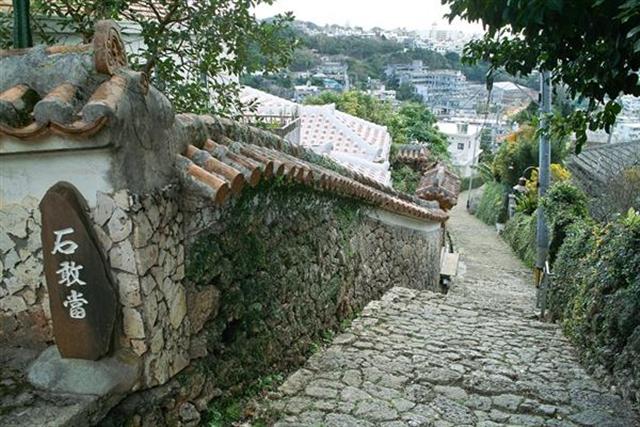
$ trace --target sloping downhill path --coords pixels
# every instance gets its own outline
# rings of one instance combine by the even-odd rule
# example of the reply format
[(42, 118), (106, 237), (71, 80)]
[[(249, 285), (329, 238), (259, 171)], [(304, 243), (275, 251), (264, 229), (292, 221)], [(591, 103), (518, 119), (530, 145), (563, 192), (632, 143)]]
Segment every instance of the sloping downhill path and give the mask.
[(496, 235), (495, 229), (488, 227), (459, 207), (455, 209), (449, 225), (461, 255), (461, 272), (447, 295), (394, 287), (381, 300), (370, 303), (347, 331), (335, 338), (331, 346), (311, 357), (303, 368), (291, 375), (280, 389), (280, 397), (269, 404), (282, 415), (276, 426), (502, 426), (639, 426), (640, 422), (630, 405), (595, 382), (579, 364), (575, 351), (556, 325), (539, 322), (534, 317), (535, 290), (531, 285), (531, 274)]

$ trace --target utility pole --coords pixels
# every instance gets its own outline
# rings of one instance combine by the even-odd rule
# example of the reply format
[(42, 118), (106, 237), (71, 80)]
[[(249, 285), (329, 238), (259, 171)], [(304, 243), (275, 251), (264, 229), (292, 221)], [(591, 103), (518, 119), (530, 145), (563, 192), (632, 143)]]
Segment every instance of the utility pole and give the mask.
[(29, 0), (13, 0), (14, 23), (13, 32), (13, 48), (28, 48), (33, 46), (30, 24), (30, 14), (29, 10), (30, 2)]
[[(545, 70), (541, 74), (541, 127), (546, 131), (540, 132), (539, 149), (539, 170), (538, 174), (539, 184), (539, 201), (545, 195), (548, 189), (550, 181), (550, 156), (551, 152), (550, 147), (549, 135), (546, 130), (548, 126), (549, 114), (551, 111), (551, 79), (550, 72)], [(540, 277), (540, 273), (544, 270), (549, 251), (549, 232), (541, 203), (539, 203), (537, 214), (537, 260), (536, 264), (538, 284)]]

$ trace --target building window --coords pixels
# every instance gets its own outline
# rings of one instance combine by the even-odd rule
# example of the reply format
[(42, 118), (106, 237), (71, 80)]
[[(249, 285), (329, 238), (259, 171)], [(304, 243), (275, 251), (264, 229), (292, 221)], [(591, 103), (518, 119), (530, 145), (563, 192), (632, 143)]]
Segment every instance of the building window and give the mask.
[(458, 143), (457, 146), (458, 150), (464, 150), (465, 146), (464, 148), (464, 143)]

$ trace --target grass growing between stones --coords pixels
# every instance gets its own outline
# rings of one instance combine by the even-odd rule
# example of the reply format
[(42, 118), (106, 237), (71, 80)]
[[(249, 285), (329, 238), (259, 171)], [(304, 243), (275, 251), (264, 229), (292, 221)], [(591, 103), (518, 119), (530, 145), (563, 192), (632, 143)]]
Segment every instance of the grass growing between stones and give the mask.
[(284, 374), (280, 373), (274, 373), (259, 378), (252, 383), (240, 394), (231, 398), (225, 398), (215, 401), (208, 411), (207, 425), (210, 427), (227, 427), (251, 418), (251, 425), (254, 427), (268, 426), (272, 419), (276, 414), (269, 412), (257, 414), (257, 402), (264, 398), (270, 393), (276, 391), (278, 387), (286, 378)]
[[(268, 401), (271, 394), (277, 393), (278, 388), (285, 380), (289, 374), (298, 369), (298, 365), (285, 372), (278, 372), (262, 376), (253, 382), (242, 392), (231, 397), (227, 397), (216, 400), (210, 407), (207, 417), (207, 427), (226, 427), (248, 422), (253, 427), (266, 427), (272, 425), (280, 417), (281, 413), (269, 407)], [(328, 329), (320, 332), (318, 340), (311, 343), (309, 355), (319, 352), (331, 345), (336, 335), (343, 332), (350, 327), (354, 319), (358, 316), (359, 312), (342, 320), (336, 329)]]

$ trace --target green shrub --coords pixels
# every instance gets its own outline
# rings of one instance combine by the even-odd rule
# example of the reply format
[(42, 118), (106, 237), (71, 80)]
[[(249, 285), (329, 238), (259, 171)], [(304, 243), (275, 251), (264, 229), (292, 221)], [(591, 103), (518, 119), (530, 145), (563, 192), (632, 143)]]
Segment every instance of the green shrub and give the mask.
[[(480, 187), (485, 184), (485, 182), (482, 176), (478, 175), (473, 177), (473, 180), (471, 190), (476, 189)], [(460, 190), (461, 191), (468, 191), (469, 189), (469, 185), (471, 181), (471, 177), (466, 177), (461, 179)]]
[(509, 244), (523, 262), (532, 269), (535, 265), (536, 259), (536, 216), (522, 213), (517, 213), (511, 220), (507, 222), (503, 235), (503, 237)]
[(505, 220), (507, 206), (506, 204), (508, 191), (506, 187), (498, 182), (493, 181), (485, 184), (482, 196), (475, 214), (478, 218), (487, 224), (492, 225), (496, 224), (500, 220)]
[(415, 171), (407, 165), (397, 165), (400, 167), (393, 167), (391, 171), (391, 176), (394, 190), (410, 194), (414, 194), (420, 182), (421, 174)]
[(516, 206), (515, 208), (516, 212), (522, 213), (526, 215), (532, 215), (536, 210), (538, 206), (538, 195), (534, 192), (527, 192), (527, 193), (516, 195)]
[(552, 267), (555, 278), (553, 282), (553, 286), (549, 289), (547, 305), (550, 316), (553, 320), (568, 318), (571, 311), (572, 301), (576, 298), (580, 285), (585, 278), (586, 271), (582, 268), (588, 253), (592, 253), (595, 246), (594, 231), (594, 225), (585, 221), (579, 221), (568, 227), (565, 240)]
[[(500, 181), (511, 186), (515, 185), (524, 172), (529, 166), (538, 166), (538, 158), (539, 142), (535, 131), (535, 127), (530, 125), (524, 125), (517, 131), (507, 136), (497, 152), (493, 161), (493, 171)], [(562, 163), (568, 152), (567, 148), (568, 144), (566, 138), (551, 138), (551, 163)]]
[[(580, 347), (587, 361), (601, 364), (611, 372), (628, 369), (625, 360), (634, 366), (632, 361), (637, 358), (637, 338), (640, 333), (640, 249), (640, 215), (631, 212), (617, 221), (604, 225), (590, 225), (580, 220), (569, 227), (565, 241), (560, 250), (554, 266), (556, 276), (550, 294), (550, 309), (554, 317), (561, 319), (567, 335)], [(640, 386), (640, 368), (636, 365), (635, 371), (631, 371), (636, 386)]]
[(553, 263), (566, 235), (568, 227), (575, 222), (588, 217), (587, 199), (585, 194), (576, 187), (567, 182), (558, 182), (551, 187), (543, 199), (542, 204), (550, 230), (550, 239), (549, 258), (551, 263)]

